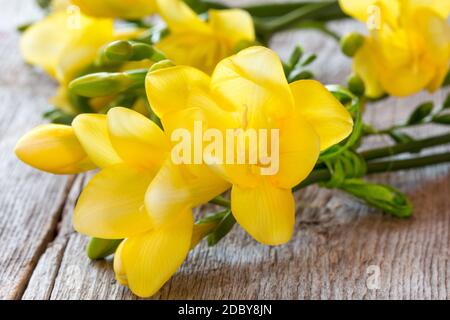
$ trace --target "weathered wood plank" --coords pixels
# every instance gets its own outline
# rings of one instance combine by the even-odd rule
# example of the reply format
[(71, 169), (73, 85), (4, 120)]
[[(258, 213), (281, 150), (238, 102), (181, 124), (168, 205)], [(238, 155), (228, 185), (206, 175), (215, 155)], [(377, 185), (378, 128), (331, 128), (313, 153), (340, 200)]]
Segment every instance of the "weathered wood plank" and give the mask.
[(67, 193), (72, 183), (72, 177), (57, 177), (39, 172), (28, 167), (18, 161), (13, 154), (13, 148), (19, 137), (27, 131), (41, 122), (41, 114), (47, 106), (47, 99), (54, 90), (54, 86), (46, 76), (32, 72), (22, 61), (17, 49), (18, 37), (14, 29), (23, 17), (16, 12), (22, 12), (32, 17), (33, 10), (30, 2), (21, 1), (11, 2), (2, 1), (2, 17), (0, 24), (0, 75), (0, 172), (1, 176), (0, 183), (0, 250), (2, 254), (0, 258), (0, 299), (9, 299), (20, 298), (25, 288), (39, 257), (53, 237)]
[[(414, 218), (406, 220), (395, 219), (369, 209), (343, 193), (311, 187), (298, 193), (298, 216), (295, 236), (289, 244), (278, 247), (267, 247), (256, 243), (237, 226), (223, 242), (210, 249), (204, 244), (193, 250), (180, 270), (157, 295), (155, 299), (227, 299), (388, 299), (450, 299), (450, 264), (449, 259), (450, 237), (450, 177), (448, 164), (425, 169), (373, 176), (376, 181), (392, 183), (408, 193), (416, 207)], [(0, 65), (1, 70), (19, 70), (22, 75), (4, 76), (0, 79), (0, 106), (3, 117), (0, 121), (0, 172), (8, 178), (0, 180), (0, 249), (7, 254), (0, 259), (0, 298), (17, 298), (32, 299), (136, 299), (129, 291), (115, 282), (110, 261), (92, 262), (83, 254), (87, 239), (73, 232), (71, 225), (71, 215), (75, 201), (85, 180), (80, 175), (69, 192), (61, 189), (71, 183), (71, 179), (41, 174), (18, 163), (10, 153), (16, 138), (39, 121), (39, 112), (54, 89), (46, 78), (24, 69), (19, 57), (9, 51), (18, 38), (8, 30), (7, 35), (8, 43), (0, 45), (0, 56), (8, 63)], [(334, 41), (310, 32), (285, 32), (275, 37), (271, 45), (285, 58), (294, 45), (299, 42), (309, 51), (320, 53), (313, 69), (322, 82), (343, 82), (350, 69), (350, 60), (343, 57)], [(403, 118), (418, 102), (430, 99), (440, 103), (445, 95), (442, 91), (432, 97), (424, 93), (403, 100), (389, 99), (367, 109), (366, 118), (382, 128)], [(370, 289), (371, 275), (379, 268), (379, 289)], [(341, 32), (358, 27), (355, 23), (339, 23), (334, 26)], [(416, 134), (431, 134), (436, 129), (425, 128)], [(5, 111), (13, 107), (19, 110), (15, 115)]]

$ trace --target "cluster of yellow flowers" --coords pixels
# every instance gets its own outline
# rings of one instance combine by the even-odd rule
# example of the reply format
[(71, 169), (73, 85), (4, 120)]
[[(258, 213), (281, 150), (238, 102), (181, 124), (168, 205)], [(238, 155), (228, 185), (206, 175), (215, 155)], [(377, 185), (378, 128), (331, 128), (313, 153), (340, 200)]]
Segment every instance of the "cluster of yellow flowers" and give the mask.
[[(139, 37), (145, 30), (140, 28), (132, 27), (116, 29), (113, 17), (135, 18), (142, 17), (157, 11), (167, 24), (170, 34), (162, 39), (155, 47), (162, 49), (166, 56), (177, 64), (190, 65), (206, 72), (211, 73), (217, 63), (224, 58), (234, 53), (236, 46), (241, 42), (251, 43), (256, 39), (251, 16), (245, 11), (236, 9), (218, 10), (210, 10), (208, 23), (202, 20), (183, 2), (178, 0), (98, 1), (72, 0), (72, 4), (67, 1), (58, 1), (54, 4), (52, 13), (26, 30), (22, 37), (20, 45), (23, 56), (28, 63), (41, 67), (60, 83), (60, 87), (51, 102), (58, 107), (70, 113), (75, 113), (68, 92), (68, 84), (75, 78), (86, 71), (95, 60), (101, 47), (115, 40), (125, 40)], [(144, 60), (137, 62), (129, 62), (119, 67), (121, 71), (152, 66), (152, 61)], [(99, 111), (112, 100), (107, 98), (93, 99), (89, 103), (93, 111)]]
[(393, 96), (407, 96), (427, 88), (431, 93), (440, 87), (449, 70), (450, 50), (450, 27), (447, 21), (450, 11), (450, 0), (339, 0), (344, 11), (354, 18), (367, 23), (369, 33), (354, 57), (354, 70), (363, 80), (366, 86), (366, 95), (372, 98), (379, 97), (386, 93)]
[[(171, 32), (154, 45), (173, 63), (159, 65), (148, 59), (123, 63), (111, 71), (147, 69), (144, 96), (160, 123), (155, 123), (137, 106), (108, 108), (106, 114), (88, 113), (77, 115), (71, 125), (48, 124), (37, 127), (22, 137), (17, 144), (15, 152), (22, 161), (38, 169), (55, 174), (75, 174), (100, 168), (84, 189), (76, 205), (73, 220), (74, 227), (78, 232), (96, 238), (122, 240), (114, 255), (114, 268), (118, 282), (128, 286), (137, 296), (148, 297), (158, 291), (184, 261), (190, 249), (198, 243), (205, 234), (204, 225), (194, 223), (193, 208), (207, 202), (231, 188), (231, 211), (236, 220), (255, 240), (268, 245), (280, 245), (290, 240), (294, 229), (295, 209), (292, 188), (308, 177), (322, 152), (346, 139), (353, 131), (353, 119), (346, 107), (318, 81), (302, 79), (288, 84), (282, 62), (274, 52), (262, 46), (249, 46), (237, 53), (241, 43), (254, 43), (256, 39), (252, 18), (246, 11), (238, 9), (210, 10), (207, 21), (203, 20), (181, 0), (86, 1), (54, 1), (53, 11), (44, 19), (26, 30), (21, 41), (21, 50), (26, 61), (43, 69), (59, 81), (60, 87), (54, 101), (59, 107), (71, 109), (69, 83), (81, 75), (88, 74), (105, 45), (116, 40), (134, 40), (146, 31), (139, 28), (117, 30), (113, 18), (136, 19), (158, 12)], [(378, 96), (387, 92), (393, 95), (407, 95), (424, 88), (436, 91), (447, 73), (450, 53), (449, 28), (445, 20), (450, 8), (450, 1), (350, 1), (340, 0), (343, 10), (363, 21), (367, 21), (367, 6), (377, 4), (382, 10), (381, 26), (370, 31), (354, 58), (355, 70), (366, 84), (368, 96)], [(182, 127), (194, 136), (196, 121), (223, 134), (228, 129), (247, 133), (255, 129), (276, 129), (279, 133), (279, 170), (273, 175), (262, 175), (263, 163), (223, 163), (211, 161), (194, 164), (176, 164), (172, 157), (174, 132)], [(99, 111), (111, 101), (111, 97), (91, 98), (89, 103), (94, 111)], [(81, 12), (74, 19), (73, 4)]]
[[(291, 188), (306, 178), (315, 165), (320, 151), (344, 139), (352, 131), (352, 118), (344, 107), (317, 81), (301, 80), (288, 85), (280, 60), (273, 51), (262, 47), (252, 47), (220, 62), (211, 77), (199, 70), (188, 66), (176, 66), (149, 72), (146, 79), (147, 95), (150, 103), (162, 122), (165, 132), (154, 123), (135, 111), (119, 107), (110, 109), (107, 115), (83, 114), (76, 117), (71, 126), (53, 124), (43, 125), (26, 134), (17, 144), (16, 153), (23, 161), (41, 170), (62, 174), (78, 173), (98, 167), (102, 170), (93, 177), (79, 198), (74, 215), (74, 229), (84, 234), (105, 239), (124, 239), (115, 256), (115, 270), (120, 283), (127, 283), (136, 295), (151, 296), (176, 270), (185, 258), (190, 247), (193, 229), (193, 218), (190, 209), (211, 199), (227, 190), (232, 183), (231, 197), (232, 211), (238, 222), (258, 241), (272, 245), (282, 244), (290, 239), (293, 231), (295, 210)], [(194, 120), (203, 120), (209, 127), (222, 129), (231, 128), (278, 128), (280, 132), (280, 171), (275, 175), (265, 177), (249, 165), (227, 164), (210, 167), (203, 165), (175, 165), (169, 156), (171, 131), (181, 127), (192, 130)]]

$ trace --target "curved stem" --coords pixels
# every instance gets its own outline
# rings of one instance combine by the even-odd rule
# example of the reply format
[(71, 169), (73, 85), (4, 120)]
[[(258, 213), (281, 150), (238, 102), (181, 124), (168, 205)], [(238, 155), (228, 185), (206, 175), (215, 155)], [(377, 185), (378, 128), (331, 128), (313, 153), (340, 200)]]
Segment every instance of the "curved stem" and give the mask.
[[(411, 169), (421, 167), (448, 162), (450, 162), (450, 152), (445, 153), (403, 160), (391, 160), (376, 162), (372, 162), (367, 164), (367, 174), (377, 173), (384, 172), (389, 172), (407, 169)], [(323, 182), (328, 181), (331, 177), (331, 172), (327, 169), (319, 169), (313, 171), (308, 178), (301, 183), (292, 189), (295, 191), (308, 186), (319, 182)]]
[[(266, 18), (254, 17), (255, 27), (258, 31), (258, 33), (266, 34), (270, 34), (281, 30), (286, 29), (299, 22), (306, 19), (315, 20), (320, 19), (325, 21), (330, 20), (334, 16), (342, 18), (346, 16), (341, 12), (340, 16), (336, 12), (340, 11), (338, 4), (334, 1), (327, 1), (325, 2), (320, 2), (304, 4), (295, 9), (292, 10), (281, 16), (274, 18)], [(330, 17), (326, 16), (328, 12)]]
[(209, 201), (209, 203), (218, 205), (229, 208), (231, 207), (231, 202), (228, 200), (220, 196), (218, 196), (213, 199)]
[(381, 158), (408, 152), (416, 152), (426, 148), (445, 144), (450, 143), (450, 134), (444, 134), (424, 139), (411, 141), (411, 142), (402, 143), (391, 146), (374, 149), (365, 151), (359, 153), (366, 161)]

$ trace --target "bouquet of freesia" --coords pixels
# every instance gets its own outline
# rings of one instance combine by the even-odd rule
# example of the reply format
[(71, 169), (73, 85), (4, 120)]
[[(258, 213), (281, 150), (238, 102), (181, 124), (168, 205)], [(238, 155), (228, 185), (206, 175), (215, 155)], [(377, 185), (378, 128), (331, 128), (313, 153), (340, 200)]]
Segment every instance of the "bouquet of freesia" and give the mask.
[[(343, 190), (366, 203), (396, 217), (409, 217), (413, 211), (410, 201), (401, 191), (387, 185), (368, 182), (364, 178), (367, 174), (413, 168), (450, 161), (450, 153), (421, 156), (420, 150), (450, 142), (450, 133), (416, 140), (401, 129), (424, 124), (450, 125), (450, 95), (440, 107), (424, 102), (402, 123), (380, 131), (362, 120), (365, 107), (374, 101), (391, 96), (408, 96), (424, 89), (433, 92), (449, 84), (450, 30), (447, 18), (450, 11), (450, 0), (343, 0), (301, 1), (232, 8), (217, 2), (197, 0), (69, 1), (39, 1), (47, 14), (41, 21), (22, 27), (21, 50), (25, 61), (44, 70), (60, 84), (51, 102), (54, 108), (43, 115), (52, 123), (39, 126), (22, 137), (15, 150), (21, 160), (38, 169), (56, 174), (76, 174), (99, 169), (84, 189), (74, 210), (73, 223), (77, 231), (91, 237), (86, 253), (92, 259), (100, 259), (113, 254), (116, 279), (140, 296), (147, 297), (157, 292), (182, 264), (188, 253), (204, 238), (213, 246), (229, 233), (236, 222), (256, 240), (267, 245), (281, 245), (289, 241), (294, 231), (295, 207), (293, 192), (312, 184)], [(287, 61), (282, 61), (268, 46), (271, 36), (278, 31), (295, 28), (315, 28), (340, 41), (343, 54), (353, 57), (353, 71), (346, 84), (322, 85), (308, 68), (316, 58), (297, 45)], [(352, 17), (367, 24), (368, 34), (351, 33), (342, 37), (327, 28), (327, 21)], [(392, 145), (360, 152), (365, 137), (384, 134), (392, 139)], [(216, 213), (194, 218), (193, 208), (211, 202)], [(392, 158), (398, 154), (411, 154), (405, 159)]]

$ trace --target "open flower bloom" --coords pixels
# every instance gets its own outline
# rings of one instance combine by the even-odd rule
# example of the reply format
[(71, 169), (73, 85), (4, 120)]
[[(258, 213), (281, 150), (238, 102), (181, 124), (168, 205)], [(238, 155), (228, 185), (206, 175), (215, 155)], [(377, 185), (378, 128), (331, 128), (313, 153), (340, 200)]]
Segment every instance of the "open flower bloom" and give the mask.
[(450, 29), (447, 20), (450, 10), (450, 0), (340, 0), (340, 5), (346, 13), (364, 22), (368, 22), (369, 32), (363, 45), (355, 55), (353, 66), (355, 71), (365, 82), (367, 96), (376, 98), (386, 93), (395, 96), (407, 96), (424, 89), (433, 92), (440, 87), (449, 69), (450, 53)]
[[(329, 91), (317, 81), (303, 80), (288, 84), (280, 60), (274, 52), (264, 47), (252, 47), (222, 61), (217, 66), (211, 78), (206, 74), (189, 66), (178, 66), (149, 72), (146, 81), (147, 95), (154, 111), (158, 114), (168, 134), (181, 126), (192, 133), (194, 121), (201, 121), (203, 127), (215, 129), (222, 134), (230, 129), (235, 132), (241, 130), (245, 134), (252, 129), (279, 129), (279, 154), (271, 154), (271, 158), (279, 157), (279, 170), (274, 175), (261, 174), (267, 163), (239, 164), (233, 161), (227, 164), (215, 160), (218, 155), (217, 151), (206, 152), (205, 162), (217, 173), (232, 184), (231, 201), (232, 211), (239, 224), (257, 240), (265, 244), (275, 245), (287, 242), (292, 236), (295, 216), (294, 201), (291, 188), (306, 178), (313, 168), (321, 151), (339, 142), (348, 136), (352, 130), (352, 118), (348, 112)], [(159, 190), (175, 189), (181, 183), (174, 166), (166, 169), (164, 176), (156, 177), (151, 184), (146, 195), (146, 206), (148, 211), (165, 214), (157, 219), (163, 221), (176, 214), (167, 208), (169, 204), (175, 203), (182, 193), (176, 193), (166, 198)]]
[(155, 12), (155, 0), (71, 0), (71, 2), (79, 7), (84, 14), (96, 17), (125, 18), (131, 19), (145, 17)]
[(177, 65), (187, 65), (195, 67), (207, 73), (211, 73), (217, 63), (224, 58), (233, 54), (238, 43), (242, 41), (253, 42), (255, 39), (255, 35), (253, 23), (251, 16), (245, 11), (237, 9), (217, 10), (209, 10), (209, 18), (207, 22), (200, 19), (183, 1), (177, 0), (157, 0), (158, 11), (167, 24), (170, 31), (169, 35), (163, 38), (157, 47), (165, 53), (169, 59), (173, 60)]
[[(74, 227), (78, 232), (94, 237), (106, 239), (125, 239), (121, 244), (115, 256), (115, 270), (118, 281), (129, 286), (134, 293), (140, 296), (151, 296), (164, 284), (179, 267), (184, 260), (190, 248), (193, 229), (193, 219), (191, 208), (201, 203), (206, 202), (229, 188), (229, 184), (211, 172), (207, 168), (190, 170), (189, 166), (179, 167), (171, 172), (177, 174), (179, 195), (173, 206), (167, 205), (166, 210), (177, 211), (170, 218), (163, 221), (157, 218), (162, 215), (157, 212), (147, 212), (144, 203), (146, 192), (153, 180), (164, 176), (167, 167), (171, 168), (169, 155), (170, 143), (163, 131), (154, 123), (139, 113), (128, 109), (118, 107), (110, 110), (107, 115), (91, 114), (78, 115), (71, 126), (50, 124), (38, 127), (27, 134), (18, 142), (15, 150), (18, 157), (25, 162), (41, 170), (59, 174), (69, 174), (83, 172), (97, 167), (101, 169), (90, 181), (81, 194), (76, 206), (73, 219)], [(152, 187), (152, 192), (158, 192), (166, 197), (170, 196), (174, 189), (158, 190)]]

